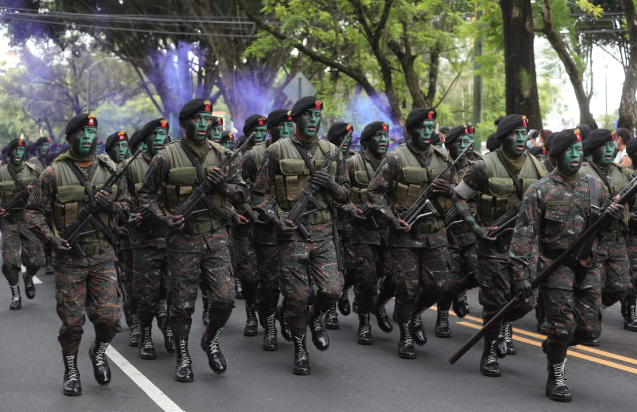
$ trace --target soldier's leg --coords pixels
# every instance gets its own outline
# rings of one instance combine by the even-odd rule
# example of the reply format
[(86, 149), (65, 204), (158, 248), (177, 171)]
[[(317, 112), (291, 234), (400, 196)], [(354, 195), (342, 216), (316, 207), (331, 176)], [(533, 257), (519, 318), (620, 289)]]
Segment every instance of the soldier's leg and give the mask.
[(131, 327), (133, 320), (132, 315), (137, 313), (137, 295), (135, 283), (135, 276), (134, 272), (135, 268), (133, 260), (133, 250), (130, 248), (126, 248), (121, 251), (122, 260), (120, 262), (121, 268), (124, 274), (124, 286), (126, 294), (126, 299), (124, 303), (124, 308), (130, 315), (130, 322), (129, 327)]
[(632, 288), (632, 278), (630, 272), (630, 265), (624, 244), (620, 242), (614, 242), (612, 243), (607, 243), (606, 251), (607, 257), (604, 262), (605, 264), (605, 275), (602, 293), (602, 302), (605, 307), (611, 306), (621, 300), (625, 298)]
[(45, 263), (44, 252), (40, 241), (28, 228), (25, 223), (20, 223), (20, 231), (22, 247), (22, 252), (21, 256), (22, 264), (27, 268), (23, 276), (25, 287), (25, 293), (28, 299), (34, 299), (36, 291), (33, 282), (33, 278), (38, 271)]
[(357, 333), (358, 344), (369, 345), (373, 344), (373, 340), (369, 321), (371, 314), (376, 312), (375, 310), (374, 299), (377, 293), (378, 274), (382, 275), (382, 269), (380, 259), (379, 246), (366, 244), (357, 244), (352, 245), (354, 254), (356, 257), (356, 263), (355, 267), (356, 273), (355, 299), (358, 305), (359, 325)]
[(420, 249), (404, 248), (393, 248), (388, 248), (391, 258), (391, 264), (396, 288), (395, 295), (396, 295), (394, 312), (397, 323), (400, 325), (400, 338), (398, 344), (398, 356), (407, 359), (415, 359), (416, 355), (413, 336), (413, 327), (412, 323), (416, 304), (416, 299), (419, 293), (421, 287), (420, 280)]
[(471, 243), (465, 245), (462, 249), (461, 253), (462, 257), (461, 264), (461, 269), (466, 276), (463, 279), (462, 289), (457, 293), (453, 300), (452, 305), (454, 311), (458, 317), (462, 318), (471, 312), (470, 311), (466, 291), (478, 287), (478, 284), (476, 278), (478, 270), (478, 265), (476, 253), (476, 245), (474, 239), (471, 239)]
[(624, 320), (624, 329), (637, 332), (637, 235), (631, 231), (627, 237), (627, 250), (631, 271), (633, 288), (630, 291), (622, 303), (622, 313)]
[(466, 278), (468, 276), (465, 271), (464, 258), (461, 245), (455, 245), (448, 248), (449, 277), (448, 290), (437, 303), (437, 317), (435, 325), (435, 336), (441, 338), (451, 338), (448, 318), (450, 309), (455, 298), (459, 292), (465, 290)]
[(339, 231), (339, 237), (345, 269), (343, 275), (344, 280), (342, 292), (338, 300), (338, 308), (342, 315), (346, 316), (351, 313), (351, 307), (348, 296), (349, 290), (356, 284), (356, 263), (353, 247), (349, 242), (349, 235), (344, 231)]
[(3, 259), (2, 269), (3, 273), (9, 284), (12, 296), (10, 306), (10, 310), (19, 310), (21, 307), (21, 298), (19, 286), (19, 274), (21, 266), (21, 262), (20, 257), (17, 252), (20, 247), (20, 232), (16, 223), (11, 223), (6, 219), (2, 219), (2, 261)]
[(155, 308), (159, 304), (162, 279), (162, 267), (164, 260), (164, 255), (163, 251), (154, 247), (147, 247), (143, 248), (137, 248), (133, 250), (135, 281), (137, 300), (137, 313), (141, 335), (139, 345), (139, 355), (141, 359), (151, 360), (156, 358), (156, 354), (152, 338), (152, 322), (155, 315)]
[(425, 344), (427, 340), (427, 336), (422, 321), (421, 316), (424, 311), (440, 300), (448, 291), (450, 274), (449, 269), (447, 246), (433, 248), (422, 248), (420, 254), (420, 271), (422, 290), (416, 301), (416, 307), (412, 323), (415, 342), (421, 346)]
[(245, 300), (246, 322), (243, 332), (244, 336), (256, 336), (258, 332), (258, 322), (256, 312), (257, 268), (255, 256), (255, 250), (253, 245), (249, 238), (249, 234), (247, 228), (241, 228), (242, 231), (237, 231), (237, 226), (233, 226), (233, 240), (236, 263), (236, 269), (235, 276), (238, 277), (241, 283), (242, 293)]
[[(277, 332), (275, 323), (276, 311), (280, 293), (278, 273), (279, 259), (277, 245), (266, 245), (254, 244), (258, 270), (257, 274), (258, 280), (257, 296), (256, 297), (259, 314), (265, 328), (263, 342), (263, 349), (267, 351), (274, 351), (278, 349)], [(291, 340), (288, 331), (283, 331), (283, 327), (284, 319), (279, 319), (282, 324), (282, 333), (287, 341)]]
[[(381, 258), (381, 262), (382, 272), (378, 287), (378, 293), (374, 300), (376, 316), (379, 326), (384, 332), (389, 333), (394, 329), (390, 318), (387, 314), (385, 305), (394, 297), (396, 288), (391, 260), (391, 255), (388, 247), (381, 245), (379, 249)], [(396, 321), (396, 312), (394, 309), (394, 321)]]

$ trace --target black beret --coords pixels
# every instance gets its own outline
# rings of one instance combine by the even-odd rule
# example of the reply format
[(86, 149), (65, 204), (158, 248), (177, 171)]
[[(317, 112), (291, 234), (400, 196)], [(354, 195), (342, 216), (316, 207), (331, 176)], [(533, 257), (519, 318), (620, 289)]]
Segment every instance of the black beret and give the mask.
[(3, 153), (3, 154), (7, 155), (11, 153), (15, 148), (20, 147), (24, 147), (26, 150), (26, 144), (24, 140), (20, 139), (14, 139), (4, 148)]
[(219, 126), (223, 126), (223, 117), (211, 116), (211, 120), (209, 124), (207, 125), (206, 130), (206, 136), (209, 136), (212, 131), (212, 128), (215, 127)]
[(210, 100), (200, 99), (194, 99), (186, 103), (183, 107), (179, 114), (179, 120), (181, 121), (190, 119), (199, 112), (205, 112), (212, 113), (212, 105)]
[(527, 128), (527, 120), (525, 116), (517, 114), (512, 114), (503, 118), (500, 122), (497, 127), (496, 136), (497, 139), (501, 139), (505, 137), (515, 130), (519, 128)]
[(487, 138), (486, 145), (487, 149), (491, 151), (495, 150), (501, 147), (501, 141), (497, 139), (496, 140), (496, 135), (497, 134), (493, 133)]
[(81, 128), (86, 127), (98, 127), (98, 121), (93, 113), (89, 114), (83, 113), (72, 118), (68, 123), (66, 128), (65, 133), (67, 137), (71, 135)]
[[(636, 152), (637, 150), (637, 139), (635, 139), (631, 138), (626, 145), (626, 151), (627, 155), (630, 155)], [(635, 167), (637, 167), (637, 165), (632, 166)]]
[(248, 135), (250, 131), (260, 126), (266, 126), (266, 118), (263, 116), (258, 114), (254, 114), (250, 116), (249, 116), (246, 120), (242, 130), (245, 135)]
[(269, 113), (267, 120), (267, 127), (270, 128), (278, 125), (284, 122), (292, 122), (291, 111), (284, 109), (276, 109)]
[(434, 132), (432, 135), (430, 142), (430, 144), (435, 146), (439, 144), (440, 142), (440, 135), (438, 132)]
[(366, 125), (362, 132), (360, 137), (360, 141), (362, 141), (370, 138), (380, 130), (388, 131), (388, 124), (383, 121), (375, 121)]
[(577, 125), (575, 128), (580, 130), (580, 132), (583, 141), (586, 141), (588, 137), (592, 130), (589, 125), (583, 124), (579, 124), (581, 125)]
[(332, 124), (328, 131), (327, 136), (327, 140), (331, 143), (339, 146), (341, 142), (343, 137), (348, 133), (348, 128), (353, 126), (346, 122), (337, 122)]
[(314, 96), (307, 96), (298, 100), (294, 105), (291, 111), (290, 116), (294, 119), (307, 110), (311, 109), (318, 110), (323, 110), (323, 101), (319, 99)]
[(45, 143), (51, 143), (51, 139), (48, 137), (41, 137), (35, 142), (35, 146), (39, 146)]
[(585, 147), (589, 152), (604, 144), (615, 140), (615, 132), (610, 130), (602, 129), (597, 129), (590, 132), (586, 140)]
[(108, 136), (105, 145), (104, 149), (107, 153), (117, 142), (122, 141), (126, 141), (128, 144), (128, 135), (123, 131), (119, 131)]
[(555, 132), (551, 133), (546, 137), (546, 138), (544, 142), (544, 146), (542, 146), (546, 149), (547, 153), (550, 149), (551, 144), (554, 138), (557, 133)]
[(582, 141), (582, 137), (579, 129), (565, 129), (555, 135), (551, 144), (549, 152), (550, 156), (554, 157), (562, 153), (566, 150), (571, 146), (577, 143)]
[(531, 147), (533, 148), (528, 149), (528, 152), (534, 156), (538, 156), (539, 154), (543, 153), (543, 147), (537, 146)]
[(448, 133), (451, 129), (451, 128), (447, 126), (442, 126), (444, 127), (440, 127), (439, 132), (442, 133)]
[(141, 137), (141, 130), (138, 130), (133, 132), (133, 133), (129, 139), (129, 145), (133, 150), (137, 149), (137, 145), (138, 147), (142, 141), (143, 141)]
[[(164, 118), (157, 118), (146, 123), (139, 132), (138, 140), (137, 144), (144, 142), (149, 135), (157, 128), (164, 128), (168, 133), (169, 129), (169, 125), (168, 121)], [(131, 146), (133, 146), (131, 141)]]
[(446, 144), (450, 144), (462, 135), (466, 135), (470, 133), (468, 131), (466, 127), (467, 126), (459, 126), (454, 128), (447, 132), (444, 143)]
[(465, 126), (468, 134), (474, 134), (475, 132), (475, 126), (469, 124)]
[(416, 108), (410, 112), (406, 120), (406, 127), (409, 128), (420, 126), (426, 120), (434, 120), (438, 117), (435, 109), (431, 108)]
[(232, 132), (228, 131), (223, 131), (222, 136), (220, 142), (223, 143), (226, 141), (231, 140), (229, 141), (234, 141), (234, 135)]

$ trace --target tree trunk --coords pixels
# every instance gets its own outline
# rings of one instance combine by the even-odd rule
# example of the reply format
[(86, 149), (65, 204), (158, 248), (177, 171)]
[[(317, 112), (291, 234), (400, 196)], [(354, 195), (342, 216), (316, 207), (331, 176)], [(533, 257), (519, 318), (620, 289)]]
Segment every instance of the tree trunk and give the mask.
[(530, 0), (506, 0), (500, 2), (503, 24), (505, 71), (506, 109), (507, 114), (519, 114), (526, 115), (529, 120), (529, 127), (540, 130), (542, 126), (542, 120), (537, 88), (534, 49), (534, 31), (533, 18)]
[(622, 5), (626, 19), (629, 37), (630, 47), (630, 56), (628, 61), (628, 65), (624, 67), (625, 77), (619, 111), (619, 116), (618, 127), (625, 127), (634, 133), (634, 129), (637, 124), (637, 109), (635, 100), (635, 96), (637, 91), (637, 10), (633, 0), (621, 0)]

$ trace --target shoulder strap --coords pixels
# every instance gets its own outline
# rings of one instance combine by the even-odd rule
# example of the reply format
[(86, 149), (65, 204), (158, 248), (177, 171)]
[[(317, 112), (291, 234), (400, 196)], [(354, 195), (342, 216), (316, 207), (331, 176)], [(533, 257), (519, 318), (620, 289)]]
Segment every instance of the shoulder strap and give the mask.
[(520, 200), (522, 200), (523, 196), (522, 187), (521, 189), (520, 183), (517, 178), (513, 173), (510, 168), (500, 149), (496, 149), (496, 153), (499, 159), (512, 180), (516, 188), (516, 191)]
[(74, 174), (84, 188), (91, 202), (94, 200), (94, 196), (90, 189), (88, 184), (83, 174), (75, 162), (69, 159), (65, 159), (64, 161)]
[[(310, 160), (307, 155), (306, 151), (302, 148), (300, 147), (300, 143), (297, 142), (291, 139), (291, 141), (295, 144), (292, 146), (294, 146), (304, 162), (305, 162), (307, 166), (310, 171), (310, 174), (313, 175), (314, 173), (314, 169), (312, 164)], [(320, 146), (320, 140), (319, 142), (319, 148)]]
[(595, 179), (594, 177), (590, 175), (586, 175), (588, 181), (589, 191), (589, 206), (597, 206), (598, 204), (598, 197), (596, 184)]
[(610, 195), (609, 197), (612, 198), (616, 195), (613, 188), (608, 180), (608, 179), (605, 173), (600, 169), (591, 161), (589, 164), (595, 171), (599, 176), (602, 181), (608, 190)]
[(536, 169), (536, 170), (540, 176), (540, 177), (544, 177), (546, 174), (545, 170), (544, 169), (537, 158), (533, 155), (529, 153), (528, 155), (531, 159)]
[(10, 164), (7, 164), (7, 171), (9, 175), (14, 182), (17, 187), (21, 190), (25, 189), (24, 188), (24, 186), (22, 183), (18, 178), (15, 172), (12, 168)]
[[(367, 176), (368, 182), (371, 183), (371, 177), (369, 172), (367, 166), (368, 161), (363, 151), (360, 151), (359, 154), (361, 156), (363, 165), (364, 168)], [(373, 170), (374, 170), (373, 164), (370, 163), (372, 162), (369, 162)]]
[(201, 184), (205, 182), (205, 178), (201, 169), (201, 164), (195, 157), (187, 143), (183, 139), (180, 144), (185, 153), (189, 160), (193, 165), (195, 167), (199, 182)]

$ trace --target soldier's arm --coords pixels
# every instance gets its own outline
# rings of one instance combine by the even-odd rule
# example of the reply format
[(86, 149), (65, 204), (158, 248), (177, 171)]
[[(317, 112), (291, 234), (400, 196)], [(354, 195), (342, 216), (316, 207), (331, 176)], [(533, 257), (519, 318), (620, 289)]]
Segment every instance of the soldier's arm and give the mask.
[(134, 205), (131, 198), (128, 183), (128, 179), (125, 172), (122, 176), (117, 183), (117, 194), (114, 200), (116, 209), (115, 216), (123, 219), (127, 218)]
[(537, 244), (543, 214), (542, 195), (540, 191), (533, 185), (524, 194), (520, 211), (509, 249), (510, 263), (514, 280), (528, 280), (533, 277), (529, 272), (529, 267), (536, 267), (532, 263), (537, 260), (537, 256), (534, 252), (538, 249), (533, 246)]
[(478, 231), (480, 227), (475, 220), (466, 201), (472, 197), (480, 188), (484, 180), (487, 178), (486, 173), (486, 166), (483, 161), (480, 160), (475, 163), (472, 163), (463, 178), (454, 190), (452, 201), (458, 213), (474, 233)]
[(56, 237), (46, 222), (45, 214), (50, 213), (52, 199), (54, 199), (56, 190), (55, 172), (51, 166), (46, 168), (36, 181), (29, 197), (26, 208), (26, 221), (29, 228), (40, 240), (44, 244), (48, 243), (51, 238)]
[(338, 185), (338, 188), (336, 192), (332, 193), (333, 199), (336, 204), (344, 205), (349, 203), (350, 197), (350, 180), (345, 163), (343, 156), (339, 155), (336, 160), (337, 169), (336, 171), (335, 180)]
[(396, 218), (391, 209), (391, 197), (393, 194), (393, 182), (399, 170), (400, 164), (400, 159), (394, 150), (386, 155), (376, 171), (369, 185), (367, 193), (368, 197), (368, 201), (371, 209), (383, 216), (388, 222)]
[[(240, 159), (239, 165), (241, 172), (241, 176), (244, 182), (249, 179), (256, 174), (256, 161), (254, 153), (254, 150), (248, 150)], [(250, 201), (250, 194), (248, 193), (244, 202), (236, 209), (235, 213), (238, 212), (243, 215), (248, 212), (251, 208)]]
[(241, 211), (242, 204), (246, 203), (249, 199), (248, 190), (241, 174), (240, 160), (235, 159), (230, 165), (227, 173), (226, 186), (222, 194), (232, 203), (235, 208)]
[(252, 209), (257, 211), (260, 215), (265, 216), (265, 221), (269, 223), (274, 218), (278, 218), (275, 205), (276, 200), (275, 196), (271, 196), (271, 188), (274, 182), (277, 171), (279, 167), (279, 153), (277, 144), (272, 144), (266, 151), (265, 158), (259, 170), (257, 179), (253, 187), (251, 194), (251, 201)]
[(166, 180), (170, 167), (170, 163), (166, 150), (162, 149), (157, 155), (153, 157), (143, 183), (138, 193), (140, 207), (145, 207), (151, 212), (154, 217), (164, 212), (160, 206), (162, 193), (162, 185)]
[[(346, 170), (350, 180), (350, 189), (351, 189), (351, 185), (355, 178), (354, 173), (355, 175), (354, 156), (345, 159), (345, 164)], [(345, 210), (350, 210), (355, 208), (359, 205), (353, 203), (354, 201), (351, 195), (351, 190), (350, 191), (350, 202), (346, 205), (339, 206)]]

